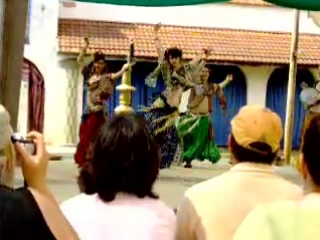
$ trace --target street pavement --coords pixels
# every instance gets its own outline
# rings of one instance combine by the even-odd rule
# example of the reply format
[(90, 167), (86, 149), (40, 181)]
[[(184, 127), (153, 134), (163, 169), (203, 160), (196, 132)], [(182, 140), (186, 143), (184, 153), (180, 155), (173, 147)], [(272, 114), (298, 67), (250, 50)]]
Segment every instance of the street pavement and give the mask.
[[(230, 165), (228, 164), (229, 158), (227, 154), (222, 154), (222, 160), (215, 164), (212, 164), (207, 161), (203, 162), (193, 161), (193, 169), (186, 169), (181, 166), (173, 166), (169, 169), (160, 170), (160, 175), (155, 185), (155, 192), (159, 194), (161, 199), (169, 206), (173, 208), (177, 207), (186, 190), (193, 185), (219, 175), (230, 169)], [(49, 148), (49, 153), (56, 154), (63, 156), (62, 161), (50, 161), (48, 169), (47, 180), (50, 188), (59, 202), (61, 202), (80, 193), (76, 181), (78, 172), (73, 160), (72, 159), (74, 148), (60, 150), (58, 149)], [(277, 167), (276, 170), (279, 174), (291, 181), (299, 185), (302, 185), (302, 180), (294, 169), (290, 167)], [(23, 178), (20, 169), (17, 169), (16, 178), (16, 186), (21, 186), (23, 182)]]

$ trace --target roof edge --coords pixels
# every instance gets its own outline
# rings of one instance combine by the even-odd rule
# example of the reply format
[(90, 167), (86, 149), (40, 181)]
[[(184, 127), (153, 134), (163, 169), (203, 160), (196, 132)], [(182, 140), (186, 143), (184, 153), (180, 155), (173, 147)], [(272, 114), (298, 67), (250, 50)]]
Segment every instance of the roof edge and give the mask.
[[(203, 30), (212, 29), (223, 31), (227, 30), (228, 31), (242, 32), (251, 33), (265, 33), (270, 34), (281, 35), (285, 34), (287, 35), (292, 33), (288, 32), (270, 31), (260, 31), (256, 30), (240, 29), (224, 28), (212, 27), (208, 27), (188, 26), (183, 26), (167, 24), (163, 24), (162, 26), (167, 27), (177, 27), (185, 29), (192, 29), (194, 28)], [(80, 19), (60, 18), (59, 17), (58, 22), (59, 24), (60, 20), (65, 21), (71, 21), (75, 22), (79, 21), (94, 22), (103, 23), (118, 24), (133, 25), (131, 26), (140, 25), (148, 26), (152, 27), (156, 25), (157, 24), (143, 23), (122, 22), (116, 21), (102, 21), (96, 20)], [(319, 34), (311, 33), (300, 33), (300, 35), (309, 36), (313, 36), (320, 37), (320, 35)]]
[[(208, 59), (207, 64), (236, 65), (240, 65), (261, 66), (289, 66), (289, 63), (280, 62), (276, 62), (250, 61), (238, 61), (232, 60), (228, 61), (224, 60), (225, 61), (219, 60), (209, 60)], [(127, 56), (113, 55), (105, 55), (107, 56), (107, 60), (112, 61), (125, 61), (127, 60)], [(157, 62), (157, 58), (155, 57), (136, 57), (136, 61), (139, 62)], [(318, 64), (314, 64), (298, 63), (298, 67), (318, 67)], [(65, 54), (74, 55), (76, 59), (77, 54), (79, 53), (69, 52), (64, 52), (59, 50), (57, 53), (60, 54)], [(189, 58), (183, 58), (186, 60), (192, 60)]]

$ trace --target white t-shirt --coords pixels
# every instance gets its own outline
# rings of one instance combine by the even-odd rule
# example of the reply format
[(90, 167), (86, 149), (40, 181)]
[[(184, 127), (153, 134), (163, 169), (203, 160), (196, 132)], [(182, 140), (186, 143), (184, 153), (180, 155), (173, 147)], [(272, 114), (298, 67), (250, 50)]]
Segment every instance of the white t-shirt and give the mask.
[(141, 199), (135, 196), (124, 194), (118, 194), (115, 200), (111, 202), (104, 202), (99, 198), (97, 194), (91, 195), (81, 194), (68, 200), (61, 204), (61, 210), (78, 234), (81, 240), (173, 240), (175, 232), (176, 218), (174, 212), (161, 201), (156, 199), (146, 198)]

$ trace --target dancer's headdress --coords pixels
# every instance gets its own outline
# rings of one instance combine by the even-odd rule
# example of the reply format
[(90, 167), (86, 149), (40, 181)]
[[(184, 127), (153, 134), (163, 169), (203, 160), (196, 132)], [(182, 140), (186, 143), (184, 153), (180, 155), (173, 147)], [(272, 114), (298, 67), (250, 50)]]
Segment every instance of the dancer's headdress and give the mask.
[(173, 58), (182, 58), (183, 52), (182, 50), (176, 47), (171, 47), (173, 48), (169, 48), (165, 51), (164, 56), (165, 60), (169, 60), (169, 56), (171, 56)]
[(101, 60), (105, 61), (106, 60), (106, 56), (103, 52), (99, 51), (98, 51), (93, 54), (93, 58), (94, 62), (100, 61)]

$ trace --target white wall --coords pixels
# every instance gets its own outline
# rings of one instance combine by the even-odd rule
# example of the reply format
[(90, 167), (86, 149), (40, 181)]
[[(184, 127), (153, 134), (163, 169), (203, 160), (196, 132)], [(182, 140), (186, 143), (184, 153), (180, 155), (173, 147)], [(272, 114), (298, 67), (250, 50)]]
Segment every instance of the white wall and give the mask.
[(267, 86), (268, 80), (271, 74), (276, 67), (272, 66), (252, 66), (240, 65), (239, 67), (243, 72), (246, 77), (247, 89), (247, 104), (255, 104), (263, 106), (265, 106), (266, 102), (266, 96)]
[[(44, 76), (46, 89), (45, 108), (45, 117), (44, 132), (54, 145), (69, 144), (72, 138), (75, 144), (77, 136), (70, 137), (70, 133), (74, 134), (74, 128), (78, 129), (82, 104), (82, 78), (79, 74), (79, 70), (76, 66), (73, 59), (69, 59), (70, 56), (57, 54), (57, 28), (58, 16), (64, 18), (109, 21), (140, 22), (156, 23), (160, 21), (164, 24), (195, 26), (248, 29), (270, 31), (291, 31), (292, 19), (292, 11), (280, 8), (270, 8), (244, 7), (225, 4), (187, 7), (156, 9), (134, 8), (115, 6), (78, 3), (76, 8), (65, 8), (58, 4), (58, 0), (33, 0), (30, 33), (30, 45), (25, 46), (25, 57), (37, 65)], [(269, 66), (244, 66), (240, 66), (246, 77), (248, 90), (247, 103), (265, 105), (267, 80), (275, 67)], [(302, 32), (314, 33), (319, 31), (312, 22), (306, 17), (306, 13), (302, 13), (301, 22)], [(313, 73), (316, 74), (316, 69), (312, 69)], [(45, 10), (41, 11), (43, 5), (45, 6)], [(175, 17), (179, 11), (179, 18)], [(69, 96), (75, 94), (76, 98)], [(74, 104), (73, 109), (69, 106)]]
[[(293, 14), (291, 9), (276, 7), (246, 6), (231, 4), (211, 4), (192, 6), (157, 8), (135, 7), (100, 4), (85, 3), (77, 2), (76, 7), (70, 8), (64, 7), (60, 3), (59, 18), (81, 19), (105, 21), (133, 22), (140, 23), (157, 23), (186, 26), (223, 28), (255, 30), (260, 31), (272, 31), (291, 32), (293, 23)], [(315, 33), (320, 34), (320, 30), (308, 16), (306, 11), (302, 11), (300, 21), (300, 30), (304, 33)]]
[(59, 0), (31, 0), (31, 6), (30, 10), (31, 12), (30, 21), (29, 36), (30, 44), (25, 45), (24, 57), (28, 59), (34, 63), (40, 69), (41, 73), (45, 75), (48, 67), (49, 66), (48, 61), (55, 57), (56, 53), (57, 45), (58, 17), (59, 5)]
[(45, 83), (45, 108), (44, 131), (45, 135), (51, 136), (54, 132), (59, 131), (58, 127), (60, 126), (61, 118), (57, 115), (60, 106), (56, 104), (59, 98), (59, 93), (63, 87), (63, 83), (67, 79), (59, 79), (56, 73), (58, 59), (57, 54), (57, 42), (58, 20), (59, 0), (31, 0), (29, 38), (29, 44), (25, 45), (24, 53), (24, 57), (33, 62), (38, 68), (44, 77)]

